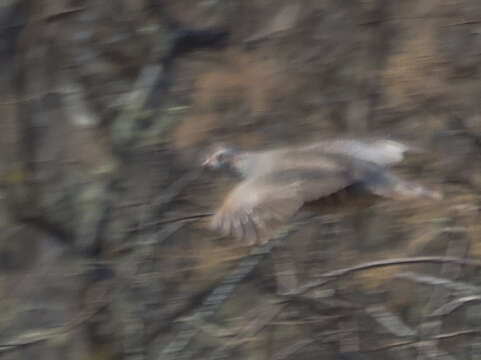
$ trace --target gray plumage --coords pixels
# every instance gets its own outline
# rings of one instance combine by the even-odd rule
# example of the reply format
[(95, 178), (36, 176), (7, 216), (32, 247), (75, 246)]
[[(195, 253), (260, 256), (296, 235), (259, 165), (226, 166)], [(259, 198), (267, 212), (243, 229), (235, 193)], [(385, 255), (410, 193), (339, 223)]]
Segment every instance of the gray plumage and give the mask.
[(379, 196), (395, 198), (412, 198), (423, 197), (440, 198), (439, 194), (425, 189), (421, 186), (409, 183), (390, 173), (388, 167), (401, 161), (405, 152), (412, 149), (396, 141), (385, 140), (361, 141), (357, 140), (328, 140), (301, 146), (294, 146), (256, 152), (241, 152), (221, 146), (212, 151), (202, 165), (215, 169), (228, 169), (238, 174), (243, 180), (228, 195), (211, 220), (210, 227), (224, 234), (232, 234), (240, 238), (259, 238), (262, 231), (281, 223), (294, 213), (304, 204), (328, 196), (354, 184), (359, 184), (365, 189)]

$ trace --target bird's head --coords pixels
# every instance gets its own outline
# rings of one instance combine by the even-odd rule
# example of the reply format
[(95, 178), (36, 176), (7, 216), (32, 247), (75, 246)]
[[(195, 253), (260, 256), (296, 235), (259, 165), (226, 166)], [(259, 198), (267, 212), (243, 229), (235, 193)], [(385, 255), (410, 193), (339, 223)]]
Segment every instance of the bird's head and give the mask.
[(232, 169), (234, 166), (234, 158), (237, 152), (231, 148), (223, 145), (217, 145), (209, 151), (203, 160), (202, 167), (216, 170), (223, 169)]

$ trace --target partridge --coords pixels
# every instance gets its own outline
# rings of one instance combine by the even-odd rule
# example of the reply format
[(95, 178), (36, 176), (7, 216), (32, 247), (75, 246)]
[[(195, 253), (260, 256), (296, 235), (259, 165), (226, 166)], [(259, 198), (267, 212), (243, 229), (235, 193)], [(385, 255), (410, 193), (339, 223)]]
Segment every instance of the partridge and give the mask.
[(401, 199), (424, 197), (441, 198), (440, 194), (403, 180), (388, 171), (389, 166), (399, 163), (404, 158), (404, 153), (413, 149), (397, 141), (381, 139), (366, 141), (350, 139), (336, 139), (316, 142), (305, 145), (283, 147), (254, 152), (234, 150), (225, 146), (216, 146), (205, 159), (202, 166), (217, 170), (227, 170), (240, 176), (242, 180), (227, 196), (210, 221), (210, 228), (218, 231), (225, 235), (233, 235), (240, 239), (258, 240), (264, 231), (282, 223), (299, 210), (303, 205), (331, 195), (349, 187), (355, 186), (378, 196)]

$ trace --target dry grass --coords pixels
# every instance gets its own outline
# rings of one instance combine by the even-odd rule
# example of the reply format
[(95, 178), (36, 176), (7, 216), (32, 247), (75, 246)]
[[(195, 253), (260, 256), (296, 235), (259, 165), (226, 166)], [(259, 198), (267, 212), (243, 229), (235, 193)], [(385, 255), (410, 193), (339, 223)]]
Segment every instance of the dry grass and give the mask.
[(393, 106), (397, 106), (411, 101), (411, 98), (417, 96), (430, 97), (439, 95), (444, 83), (444, 73), (442, 64), (440, 57), (437, 53), (436, 44), (437, 39), (433, 29), (427, 27), (426, 29), (412, 32), (408, 39), (399, 51), (390, 56), (387, 66), (382, 75), (384, 85), (386, 89), (388, 102)]
[[(192, 104), (190, 112), (179, 126), (174, 130), (172, 142), (175, 148), (180, 149), (194, 146), (207, 138), (213, 129), (229, 126), (223, 116), (226, 111), (245, 107), (247, 112), (248, 120), (266, 112), (270, 109), (272, 100), (282, 83), (281, 66), (272, 59), (266, 60), (260, 60), (251, 55), (235, 50), (223, 53), (223, 64), (215, 66), (215, 70), (198, 75), (192, 95)], [(255, 146), (261, 143), (261, 135), (243, 134), (238, 141), (244, 146)], [(235, 116), (234, 121), (244, 121), (247, 119), (241, 119)]]
[(208, 136), (209, 131), (218, 124), (218, 118), (216, 114), (212, 113), (198, 114), (192, 113), (184, 119), (182, 123), (174, 130), (172, 143), (175, 148), (180, 149), (195, 145), (196, 144)]
[(212, 110), (219, 101), (225, 101), (226, 98), (233, 97), (237, 100), (241, 98), (246, 100), (252, 113), (261, 113), (266, 111), (269, 107), (269, 102), (275, 90), (282, 82), (280, 72), (281, 68), (273, 59), (265, 60), (259, 60), (248, 54), (236, 51), (232, 51), (226, 54), (227, 63), (224, 68), (201, 75), (196, 82), (196, 90), (193, 96), (195, 108), (200, 109)]

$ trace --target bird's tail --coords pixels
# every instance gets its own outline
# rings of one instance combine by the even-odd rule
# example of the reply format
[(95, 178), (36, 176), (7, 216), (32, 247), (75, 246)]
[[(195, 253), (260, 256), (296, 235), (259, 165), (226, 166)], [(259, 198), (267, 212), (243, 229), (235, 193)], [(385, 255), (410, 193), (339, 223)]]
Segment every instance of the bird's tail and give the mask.
[(442, 193), (438, 191), (429, 190), (418, 184), (409, 183), (405, 181), (400, 181), (394, 186), (393, 191), (393, 197), (396, 197), (404, 199), (421, 198), (429, 198), (433, 199), (438, 200), (442, 199), (443, 197)]
[(398, 199), (430, 198), (432, 199), (439, 200), (443, 198), (442, 192), (430, 190), (418, 184), (409, 182), (399, 178), (391, 174), (383, 173), (385, 174), (379, 175), (364, 185), (373, 193), (380, 196)]

